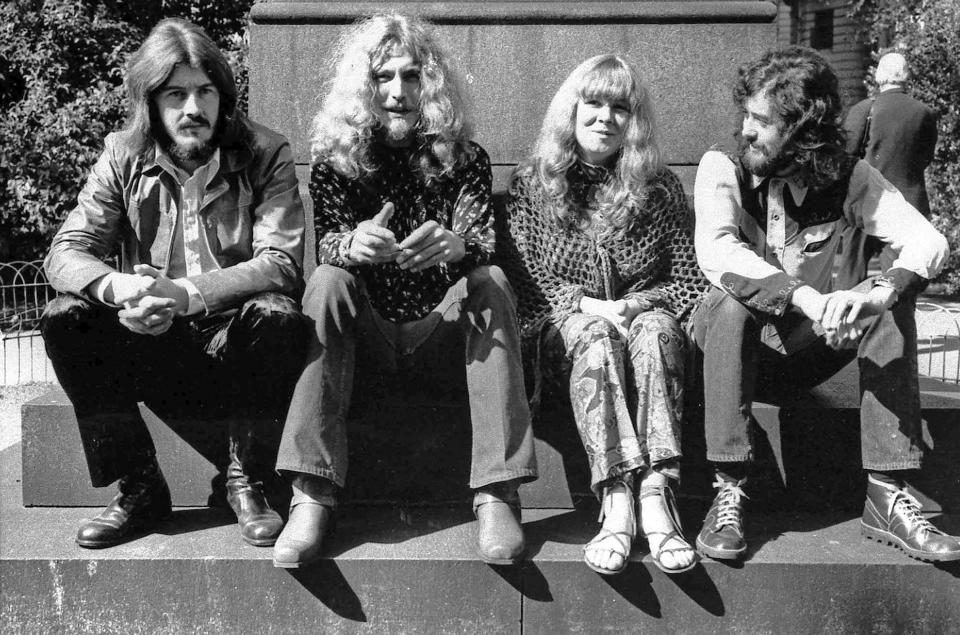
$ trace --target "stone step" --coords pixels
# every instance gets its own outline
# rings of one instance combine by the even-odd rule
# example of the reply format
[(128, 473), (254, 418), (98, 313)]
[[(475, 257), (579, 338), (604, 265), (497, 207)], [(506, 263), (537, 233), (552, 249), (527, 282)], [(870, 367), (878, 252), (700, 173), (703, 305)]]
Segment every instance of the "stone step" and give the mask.
[[(347, 497), (350, 501), (371, 503), (397, 501), (440, 504), (469, 501), (470, 416), (465, 403), (443, 396), (412, 393), (360, 400), (349, 426), (350, 468)], [(841, 509), (854, 512), (862, 504), (864, 489), (859, 452), (859, 420), (855, 368), (850, 367), (813, 391), (778, 404), (755, 404), (758, 464), (751, 488), (757, 505), (766, 509)], [(101, 506), (111, 493), (90, 487), (73, 409), (59, 389), (22, 406), (23, 501), (26, 506)], [(175, 506), (201, 506), (222, 501), (220, 470), (226, 461), (226, 425), (216, 421), (191, 421), (158, 415), (144, 404), (140, 409), (157, 445), (160, 462), (171, 486)], [(585, 455), (566, 403), (560, 397), (547, 401), (534, 429), (541, 479), (521, 489), (525, 508), (571, 508), (580, 498), (590, 498)], [(960, 387), (921, 377), (922, 403), (930, 435), (925, 468), (913, 486), (929, 510), (960, 513)], [(683, 494), (695, 498), (713, 497), (703, 443), (702, 413), (691, 407), (684, 430)]]
[[(859, 537), (856, 517), (843, 512), (811, 514), (757, 512), (748, 514), (749, 556), (744, 563), (732, 566), (708, 560), (688, 573), (670, 577), (656, 569), (643, 548), (636, 549), (626, 572), (617, 578), (597, 575), (582, 563), (582, 546), (596, 530), (596, 502), (582, 500), (576, 509), (534, 509), (522, 513), (531, 558), (521, 567), (490, 567), (476, 560), (474, 523), (467, 503), (451, 506), (345, 505), (325, 557), (316, 567), (300, 572), (272, 568), (271, 550), (242, 544), (233, 518), (225, 510), (179, 508), (151, 534), (107, 550), (83, 550), (73, 543), (76, 527), (92, 510), (23, 507), (17, 482), (19, 472), (18, 447), (0, 451), (0, 611), (4, 633), (245, 633), (358, 632), (390, 633), (743, 632), (878, 632), (945, 633), (960, 631), (960, 562), (935, 566), (914, 561), (896, 551)], [(697, 528), (704, 502), (683, 498), (680, 506), (688, 528)], [(938, 518), (940, 524), (957, 534), (958, 523)]]

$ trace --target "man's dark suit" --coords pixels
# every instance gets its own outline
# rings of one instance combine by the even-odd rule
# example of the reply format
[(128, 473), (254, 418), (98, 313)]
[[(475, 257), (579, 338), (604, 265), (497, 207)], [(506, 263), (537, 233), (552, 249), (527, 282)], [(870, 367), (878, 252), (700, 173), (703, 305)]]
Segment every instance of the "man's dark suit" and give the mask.
[[(932, 161), (937, 140), (937, 113), (929, 107), (905, 94), (901, 87), (884, 91), (877, 95), (868, 144), (863, 158), (902, 192), (905, 198), (925, 216), (929, 217), (930, 211), (924, 177), (924, 169)], [(872, 101), (868, 99), (858, 103), (851, 108), (844, 123), (848, 136), (847, 149), (850, 154), (857, 154)]]

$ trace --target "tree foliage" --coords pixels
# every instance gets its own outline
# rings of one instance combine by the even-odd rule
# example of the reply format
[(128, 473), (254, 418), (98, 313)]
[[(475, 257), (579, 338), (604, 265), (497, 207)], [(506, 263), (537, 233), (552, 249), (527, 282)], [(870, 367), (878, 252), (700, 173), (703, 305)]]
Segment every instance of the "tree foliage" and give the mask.
[(0, 261), (33, 259), (42, 256), (65, 214), (73, 207), (90, 167), (102, 150), (104, 136), (122, 126), (125, 114), (123, 79), (125, 61), (156, 22), (165, 17), (184, 17), (201, 25), (216, 40), (234, 68), (241, 94), (241, 108), (246, 105), (246, 16), (253, 1), (217, 2), (210, 0), (5, 0), (0, 6)]
[(952, 295), (960, 294), (960, 61), (960, 3), (955, 0), (860, 0), (854, 5), (853, 14), (863, 25), (863, 36), (877, 54), (896, 49), (908, 58), (912, 74), (912, 95), (940, 112), (939, 138), (934, 160), (926, 174), (932, 212), (931, 220), (947, 237), (951, 246), (951, 256), (946, 268), (938, 279)]

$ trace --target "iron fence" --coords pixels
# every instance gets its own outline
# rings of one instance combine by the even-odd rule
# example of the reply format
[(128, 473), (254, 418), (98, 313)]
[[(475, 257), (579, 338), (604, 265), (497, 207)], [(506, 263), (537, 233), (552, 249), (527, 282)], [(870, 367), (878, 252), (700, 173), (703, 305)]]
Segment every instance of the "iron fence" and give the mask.
[(56, 295), (46, 278), (40, 260), (30, 262), (18, 261), (0, 264), (0, 336), (2, 340), (2, 373), (0, 385), (13, 385), (34, 382), (55, 382), (55, 376), (45, 352), (39, 330), (39, 320), (46, 303)]
[(918, 302), (916, 315), (918, 339), (918, 367), (921, 375), (933, 377), (949, 383), (960, 384), (960, 311), (929, 302)]
[[(29, 262), (19, 261), (0, 264), (0, 334), (2, 338), (2, 373), (0, 385), (13, 385), (34, 382), (55, 382), (56, 378), (45, 352), (39, 329), (39, 320), (46, 303), (56, 295), (46, 278), (41, 260)], [(960, 308), (951, 308), (928, 302), (917, 303), (918, 357), (920, 374), (960, 385)]]

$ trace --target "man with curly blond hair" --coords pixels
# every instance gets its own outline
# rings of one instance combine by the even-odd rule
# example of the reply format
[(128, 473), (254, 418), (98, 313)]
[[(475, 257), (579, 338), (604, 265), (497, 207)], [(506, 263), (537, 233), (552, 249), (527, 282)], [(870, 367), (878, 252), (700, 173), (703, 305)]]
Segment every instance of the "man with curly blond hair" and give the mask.
[[(868, 476), (861, 530), (865, 536), (898, 547), (912, 557), (929, 561), (960, 560), (960, 542), (940, 531), (923, 516), (920, 503), (904, 486), (910, 470), (919, 469), (923, 445), (914, 311), (916, 294), (940, 271), (948, 253), (947, 241), (878, 171), (845, 152), (837, 76), (817, 52), (799, 46), (771, 52), (741, 68), (732, 94), (742, 114), (737, 155), (708, 151), (701, 160), (695, 181), (695, 247), (699, 264), (714, 287), (694, 315), (695, 340), (703, 352), (707, 459), (715, 464), (717, 493), (696, 542), (701, 552), (715, 559), (739, 559), (747, 550), (742, 521), (742, 501), (752, 449), (751, 405), (755, 398), (777, 401), (786, 387), (805, 389), (820, 383), (856, 359), (859, 367), (862, 465)], [(892, 252), (893, 263), (879, 276), (863, 280), (851, 290), (836, 290), (833, 274), (843, 232), (854, 228), (874, 237)], [(847, 251), (838, 260), (857, 256)]]
[(532, 434), (522, 375), (514, 295), (501, 269), (490, 264), (494, 246), (490, 162), (484, 150), (471, 141), (457, 82), (425, 22), (399, 15), (371, 17), (348, 28), (340, 42), (337, 66), (313, 123), (311, 193), (313, 199), (318, 263), (303, 300), (304, 312), (313, 323), (307, 359), (289, 410), (277, 464), (293, 485), (290, 519), (275, 547), (274, 565), (294, 569), (316, 560), (347, 469), (346, 422), (355, 375), (377, 374), (421, 377), (430, 360), (464, 356), (473, 435), (470, 486), (475, 490), (474, 509), (479, 521), (479, 556), (488, 563), (510, 564), (524, 552), (517, 487), (537, 477)]

